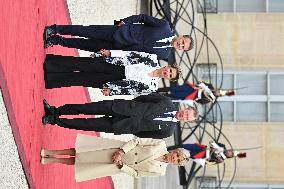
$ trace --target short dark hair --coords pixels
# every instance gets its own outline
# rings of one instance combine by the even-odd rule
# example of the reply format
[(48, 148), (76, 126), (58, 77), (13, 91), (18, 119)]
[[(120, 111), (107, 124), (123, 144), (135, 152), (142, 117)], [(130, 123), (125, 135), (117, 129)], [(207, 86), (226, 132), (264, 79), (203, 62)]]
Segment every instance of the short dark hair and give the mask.
[(175, 73), (177, 73), (175, 78), (171, 78), (170, 80), (172, 81), (176, 81), (182, 76), (182, 72), (180, 67), (176, 64), (169, 65), (171, 66), (171, 67), (177, 70), (177, 72)]
[(185, 51), (188, 51), (194, 48), (194, 42), (193, 38), (189, 35), (183, 35), (183, 37), (188, 38), (191, 40), (191, 41), (189, 48)]

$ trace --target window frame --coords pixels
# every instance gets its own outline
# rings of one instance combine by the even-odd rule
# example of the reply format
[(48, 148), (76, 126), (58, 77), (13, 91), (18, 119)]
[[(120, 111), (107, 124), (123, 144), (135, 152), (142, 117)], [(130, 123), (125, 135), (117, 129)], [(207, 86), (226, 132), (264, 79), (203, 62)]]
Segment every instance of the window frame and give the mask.
[[(266, 86), (267, 92), (266, 90), (266, 95), (238, 95), (238, 91), (236, 91), (236, 95), (228, 97), (229, 96), (225, 96), (218, 99), (219, 102), (232, 102), (233, 104), (233, 120), (231, 121), (226, 121), (229, 122), (239, 123), (243, 122), (248, 123), (252, 123), (249, 121), (237, 121), (237, 103), (240, 102), (265, 102), (266, 104), (267, 109), (266, 122), (270, 123), (280, 123), (275, 121), (271, 121), (271, 103), (276, 102), (283, 102), (284, 104), (284, 94), (282, 95), (271, 95), (270, 90), (271, 89), (270, 84), (270, 77), (273, 75), (283, 75), (284, 77), (284, 72), (272, 71), (225, 71), (224, 74), (231, 74), (233, 78), (233, 88), (237, 88), (237, 75), (243, 74), (258, 75), (266, 75)], [(282, 124), (284, 121), (280, 121)], [(263, 122), (261, 121), (255, 121), (258, 122)]]
[(271, 0), (265, 0), (265, 11), (258, 11), (260, 12), (254, 11), (237, 11), (237, 1), (239, 0), (232, 0), (233, 2), (233, 8), (232, 10), (234, 11), (220, 11), (219, 7), (222, 7), (219, 2), (219, 0), (217, 0), (217, 12), (220, 13), (283, 13), (284, 11), (284, 6), (282, 11), (274, 11), (270, 10)]
[[(240, 189), (244, 188), (248, 189), (252, 188), (253, 189), (259, 189), (257, 188), (261, 189), (265, 188), (266, 189), (284, 189), (284, 184), (273, 184), (257, 183), (238, 183), (234, 182), (236, 183), (231, 184), (229, 188), (232, 189)], [(221, 184), (223, 185), (221, 187), (222, 189), (224, 185), (225, 186), (224, 189), (227, 185), (228, 186), (229, 183), (225, 182)]]

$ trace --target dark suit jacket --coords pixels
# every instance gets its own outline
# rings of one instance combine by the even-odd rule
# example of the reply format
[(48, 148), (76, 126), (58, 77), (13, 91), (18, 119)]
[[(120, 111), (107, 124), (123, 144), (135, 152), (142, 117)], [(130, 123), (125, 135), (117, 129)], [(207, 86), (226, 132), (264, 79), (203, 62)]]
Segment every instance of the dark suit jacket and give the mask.
[(176, 122), (166, 121), (161, 121), (153, 120), (158, 115), (162, 114), (166, 112), (177, 111), (178, 107), (172, 103), (171, 99), (156, 93), (152, 93), (152, 94), (140, 96), (130, 101), (128, 100), (121, 100), (117, 99), (113, 101), (112, 110), (116, 113), (127, 117), (129, 118), (119, 119), (113, 123), (114, 134), (123, 134), (130, 133), (135, 135), (139, 137), (148, 138), (164, 138), (168, 137), (172, 135), (176, 126)]
[[(158, 59), (167, 59), (171, 51), (171, 47), (165, 48), (152, 48), (159, 46), (165, 46), (165, 43), (157, 42), (156, 41), (173, 36), (169, 23), (165, 20), (152, 17), (144, 14), (134, 15), (121, 20), (126, 23), (120, 27), (118, 27), (113, 36), (114, 41), (122, 45), (122, 50), (136, 51), (145, 52), (158, 55)], [(135, 23), (142, 23), (140, 24), (133, 24)]]

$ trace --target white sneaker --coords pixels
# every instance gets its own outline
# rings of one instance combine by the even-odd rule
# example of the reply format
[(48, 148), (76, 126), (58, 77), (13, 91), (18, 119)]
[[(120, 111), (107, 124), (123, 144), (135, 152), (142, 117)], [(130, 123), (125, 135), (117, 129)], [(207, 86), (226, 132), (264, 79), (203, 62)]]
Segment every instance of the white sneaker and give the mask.
[(40, 161), (41, 164), (43, 165), (47, 164), (47, 158), (42, 157)]
[(41, 149), (40, 155), (42, 156), (40, 157), (47, 157), (48, 155), (46, 153), (45, 149)]
[(40, 153), (41, 157), (49, 158), (47, 157), (53, 157), (53, 156), (48, 154), (48, 150), (44, 149), (42, 149)]

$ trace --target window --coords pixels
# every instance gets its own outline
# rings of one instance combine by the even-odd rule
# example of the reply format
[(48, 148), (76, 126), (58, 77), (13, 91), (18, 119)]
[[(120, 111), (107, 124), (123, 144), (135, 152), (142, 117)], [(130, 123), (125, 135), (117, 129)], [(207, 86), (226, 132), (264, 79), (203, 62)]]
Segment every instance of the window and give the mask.
[(284, 1), (282, 0), (218, 0), (218, 12), (265, 12), (284, 12)]
[[(223, 89), (236, 89), (236, 96), (226, 97), (222, 97), (218, 99), (219, 103), (221, 107), (223, 117), (223, 121), (242, 122), (284, 122), (284, 89), (283, 85), (284, 81), (284, 73), (280, 72), (225, 72), (223, 78)], [(220, 83), (221, 76), (217, 75), (217, 83)], [(220, 120), (220, 116), (217, 115), (217, 119)]]
[[(230, 189), (284, 189), (284, 185), (282, 184), (266, 184), (250, 183), (233, 183), (230, 187)], [(227, 186), (227, 183), (222, 183), (222, 187), (223, 185), (225, 189), (225, 186)]]
[[(284, 1), (282, 0), (207, 0), (197, 1), (200, 2), (206, 12), (210, 13), (225, 12), (253, 12), (257, 13), (270, 12), (276, 12), (274, 13), (280, 12), (284, 12)], [(198, 3), (198, 13), (202, 12)]]
[(217, 13), (218, 10), (217, 9), (218, 0), (202, 0), (200, 1), (196, 1), (197, 3), (197, 12), (200, 13), (204, 12), (209, 13)]

